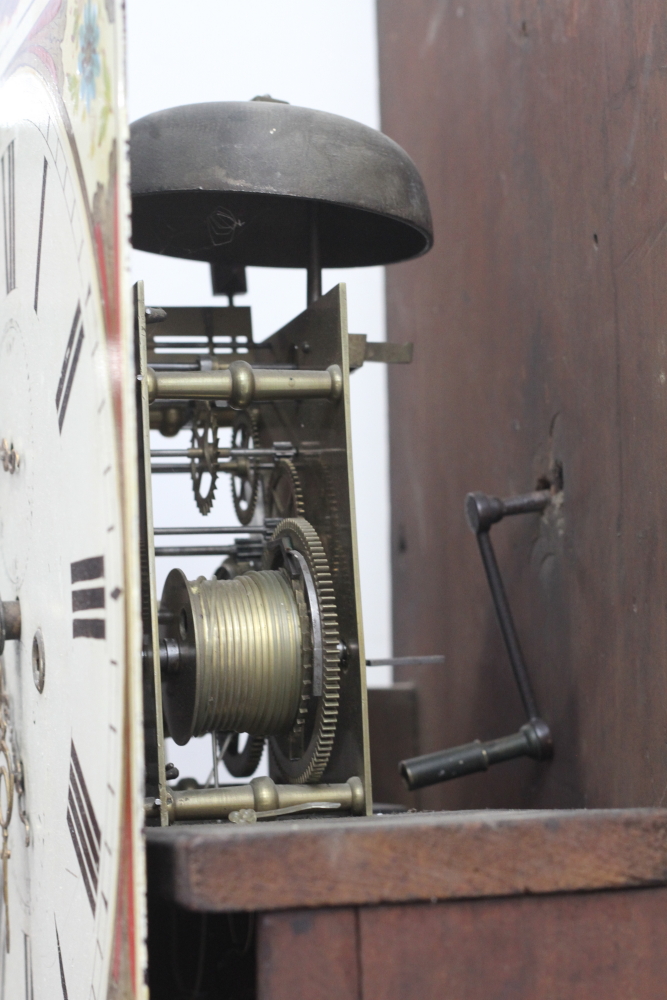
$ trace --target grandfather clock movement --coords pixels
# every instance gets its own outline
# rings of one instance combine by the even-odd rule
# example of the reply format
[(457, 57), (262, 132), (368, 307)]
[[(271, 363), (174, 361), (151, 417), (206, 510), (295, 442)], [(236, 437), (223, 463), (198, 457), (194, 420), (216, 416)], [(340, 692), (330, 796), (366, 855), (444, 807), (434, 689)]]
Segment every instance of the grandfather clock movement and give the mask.
[[(322, 294), (322, 269), (391, 263), (425, 253), (433, 242), (428, 202), (418, 171), (402, 149), (381, 133), (346, 119), (267, 98), (171, 108), (126, 125), (122, 6), (117, 0), (27, 0), (0, 5), (0, 624), (0, 998), (95, 1000), (147, 996), (145, 828), (176, 826), (193, 837), (202, 823), (249, 825), (371, 815), (373, 807), (351, 442), (350, 376), (367, 361), (409, 363), (412, 345), (373, 344), (348, 330), (345, 285)], [(140, 250), (210, 263), (214, 292), (229, 296), (228, 306), (166, 309), (145, 302), (143, 285), (128, 282), (130, 242)], [(262, 343), (253, 339), (250, 310), (233, 304), (249, 265), (306, 269), (305, 310)], [(166, 474), (190, 478), (197, 521), (189, 525), (154, 524), (152, 496), (155, 479)], [(213, 772), (204, 784), (178, 772), (164, 756), (167, 735), (181, 746), (200, 736), (210, 740)], [(215, 499), (225, 479), (231, 490), (236, 522), (221, 524)], [(160, 589), (156, 567), (163, 557), (173, 563)], [(220, 556), (213, 575), (191, 560)]]

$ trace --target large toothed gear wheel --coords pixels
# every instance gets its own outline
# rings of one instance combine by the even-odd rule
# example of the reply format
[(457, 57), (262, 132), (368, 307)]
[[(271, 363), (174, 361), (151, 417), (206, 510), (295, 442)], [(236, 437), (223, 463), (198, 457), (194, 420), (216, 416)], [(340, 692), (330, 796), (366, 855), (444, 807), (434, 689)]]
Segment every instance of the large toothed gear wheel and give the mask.
[(298, 473), (292, 459), (282, 458), (277, 461), (269, 481), (269, 500), (267, 516), (274, 518), (287, 518), (302, 517), (305, 513), (303, 491)]
[[(284, 552), (292, 549), (306, 564), (307, 572), (294, 582), (294, 587), (304, 595), (298, 602), (300, 613), (306, 617), (301, 635), (313, 638), (311, 651), (304, 649), (304, 665), (309, 658), (311, 664), (303, 673), (300, 705), (292, 730), (284, 736), (272, 736), (269, 741), (271, 756), (276, 767), (282, 776), (292, 783), (312, 783), (320, 780), (327, 766), (334, 742), (339, 708), (340, 670), (339, 636), (335, 598), (329, 565), (320, 538), (306, 519), (300, 517), (283, 520), (276, 528), (265, 558), (266, 568), (276, 569), (285, 562)], [(314, 682), (316, 671), (321, 675), (321, 693), (314, 693)], [(302, 584), (309, 576), (312, 586)]]
[[(257, 501), (260, 477), (257, 463), (249, 458), (237, 460), (239, 465), (245, 471), (232, 474), (231, 481), (232, 494), (235, 511), (240, 524), (246, 525), (250, 523), (254, 514)], [(242, 410), (236, 416), (233, 427), (232, 436), (232, 448), (250, 449), (259, 447), (258, 421), (254, 411)]]
[[(194, 495), (197, 506), (202, 515), (207, 515), (212, 508), (215, 494), (217, 477), (218, 439), (218, 427), (217, 418), (214, 410), (209, 403), (200, 403), (197, 408), (193, 418), (192, 437), (192, 448), (202, 453), (191, 460), (191, 475)], [(207, 474), (210, 478), (206, 493), (202, 493), (202, 481)]]
[[(242, 751), (238, 749), (238, 734), (233, 734), (223, 757), (224, 765), (232, 776), (238, 778), (249, 777), (254, 774), (260, 762), (264, 748), (265, 740), (264, 736), (248, 736), (246, 743)], [(226, 734), (218, 734), (219, 742), (221, 736), (226, 738)]]

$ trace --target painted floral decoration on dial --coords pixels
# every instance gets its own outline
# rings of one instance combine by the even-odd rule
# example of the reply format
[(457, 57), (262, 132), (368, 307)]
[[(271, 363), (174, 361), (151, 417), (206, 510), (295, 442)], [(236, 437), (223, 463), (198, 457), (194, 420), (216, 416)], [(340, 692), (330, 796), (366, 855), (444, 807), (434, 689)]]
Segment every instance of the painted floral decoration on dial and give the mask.
[(78, 68), (80, 76), (80, 94), (89, 112), (92, 103), (96, 96), (96, 79), (100, 76), (101, 64), (98, 49), (100, 34), (98, 23), (96, 6), (89, 1), (85, 6), (83, 16), (83, 22), (79, 29), (79, 37), (80, 51), (78, 61)]

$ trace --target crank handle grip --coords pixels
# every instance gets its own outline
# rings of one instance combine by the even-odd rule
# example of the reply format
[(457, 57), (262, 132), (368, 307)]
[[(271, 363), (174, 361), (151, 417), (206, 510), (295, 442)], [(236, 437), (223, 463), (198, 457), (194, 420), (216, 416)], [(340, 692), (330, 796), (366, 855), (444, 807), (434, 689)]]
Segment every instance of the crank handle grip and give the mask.
[(516, 733), (494, 740), (483, 742), (476, 740), (467, 744), (402, 761), (399, 765), (400, 772), (409, 790), (414, 790), (477, 772), (488, 770), (491, 765), (524, 756), (539, 760), (550, 759), (553, 755), (553, 744), (550, 730), (546, 723), (538, 718), (533, 718)]

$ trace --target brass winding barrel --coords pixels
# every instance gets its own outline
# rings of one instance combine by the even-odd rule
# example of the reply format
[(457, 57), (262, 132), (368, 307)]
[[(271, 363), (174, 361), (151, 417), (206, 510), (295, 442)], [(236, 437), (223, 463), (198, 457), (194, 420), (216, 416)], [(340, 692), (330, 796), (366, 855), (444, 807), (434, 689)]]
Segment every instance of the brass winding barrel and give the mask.
[(200, 579), (189, 582), (181, 570), (173, 569), (167, 578), (161, 604), (161, 617), (167, 620), (167, 632), (184, 647), (190, 646), (194, 655), (182, 657), (179, 669), (163, 680), (163, 702), (170, 735), (181, 746), (192, 737), (215, 731), (246, 732), (256, 735), (276, 735), (290, 732), (298, 712), (302, 686), (303, 662), (303, 630), (309, 626), (303, 600), (283, 569), (253, 571), (226, 581)]

